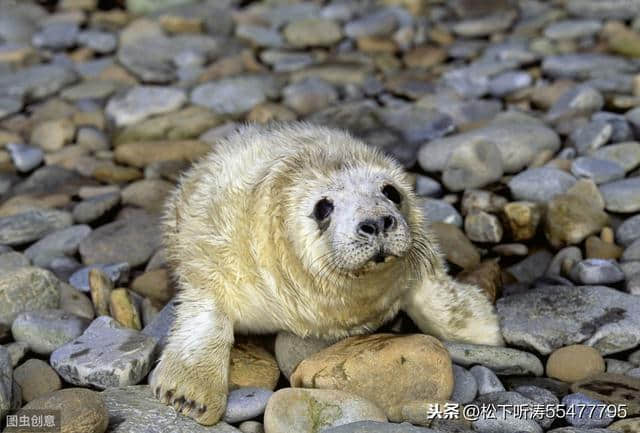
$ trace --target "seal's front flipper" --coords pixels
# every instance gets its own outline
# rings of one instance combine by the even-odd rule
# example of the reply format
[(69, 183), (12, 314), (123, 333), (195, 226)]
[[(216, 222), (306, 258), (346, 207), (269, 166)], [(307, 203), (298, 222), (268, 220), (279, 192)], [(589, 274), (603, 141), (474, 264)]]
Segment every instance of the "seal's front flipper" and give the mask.
[(429, 276), (421, 283), (407, 293), (403, 301), (403, 310), (407, 312), (417, 326), (424, 332), (445, 340), (500, 346), (505, 345), (500, 331), (498, 318), (491, 303), (481, 289), (472, 285), (464, 284), (451, 279), (448, 275)]

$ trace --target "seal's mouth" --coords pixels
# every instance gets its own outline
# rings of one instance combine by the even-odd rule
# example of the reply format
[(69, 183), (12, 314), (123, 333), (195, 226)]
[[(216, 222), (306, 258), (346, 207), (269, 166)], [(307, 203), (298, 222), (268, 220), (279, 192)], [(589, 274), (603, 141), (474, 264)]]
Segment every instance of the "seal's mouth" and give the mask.
[(378, 268), (394, 261), (399, 257), (386, 251), (381, 247), (361, 268), (363, 270), (369, 270)]

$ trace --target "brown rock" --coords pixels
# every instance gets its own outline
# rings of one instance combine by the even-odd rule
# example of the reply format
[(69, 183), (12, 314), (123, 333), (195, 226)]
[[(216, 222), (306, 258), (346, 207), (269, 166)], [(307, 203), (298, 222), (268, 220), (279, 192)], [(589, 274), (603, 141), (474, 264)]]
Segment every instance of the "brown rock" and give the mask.
[(536, 203), (522, 201), (509, 203), (504, 206), (502, 214), (505, 227), (509, 232), (514, 241), (528, 240), (534, 237), (542, 215), (539, 207)]
[(578, 244), (584, 240), (587, 236), (597, 233), (608, 223), (608, 216), (604, 211), (600, 209), (592, 202), (583, 197), (576, 194), (563, 194), (555, 197), (549, 202), (545, 219), (545, 234), (550, 243), (557, 248), (565, 246)]
[(132, 290), (144, 296), (162, 303), (168, 302), (173, 296), (175, 292), (174, 287), (170, 284), (169, 275), (167, 269), (159, 268), (146, 272), (133, 280), (131, 287)]
[(229, 389), (231, 390), (243, 387), (256, 387), (274, 390), (277, 384), (280, 373), (277, 363), (274, 357), (263, 348), (250, 343), (241, 343), (234, 345), (231, 351), (229, 381)]
[(156, 140), (161, 141), (167, 141), (191, 139), (196, 138), (207, 130), (218, 125), (222, 122), (222, 118), (211, 110), (201, 107), (191, 106), (180, 110), (156, 116), (142, 121), (126, 127), (122, 131), (118, 133), (114, 140), (116, 147), (125, 143), (132, 143), (150, 141)]
[(108, 415), (106, 407), (99, 393), (83, 388), (67, 388), (36, 399), (30, 402), (19, 411), (17, 412), (18, 418), (22, 414), (24, 410), (50, 410), (59, 411), (61, 418), (59, 420), (61, 428), (60, 433), (104, 433), (108, 425)]
[(331, 427), (367, 420), (383, 422), (388, 421), (383, 411), (373, 403), (361, 397), (347, 392), (336, 390), (289, 388), (279, 390), (271, 396), (265, 409), (264, 422), (265, 431), (272, 433), (317, 433)]
[(623, 250), (622, 248), (612, 243), (605, 242), (600, 238), (596, 236), (589, 236), (585, 242), (586, 254), (586, 258), (615, 259), (622, 257)]
[(606, 428), (616, 432), (625, 433), (636, 433), (640, 432), (640, 416), (635, 418), (622, 419), (613, 423)]
[(552, 352), (547, 361), (546, 368), (546, 372), (547, 376), (567, 382), (571, 383), (576, 382), (605, 371), (605, 362), (601, 354), (595, 348), (585, 345), (578, 344), (563, 347)]
[(120, 288), (112, 291), (110, 297), (109, 308), (110, 314), (117, 322), (126, 327), (138, 330), (141, 330), (142, 326), (140, 315), (127, 289)]
[(265, 124), (272, 121), (291, 121), (297, 119), (297, 114), (290, 109), (280, 104), (269, 102), (265, 102), (254, 106), (247, 115), (247, 120)]
[(102, 270), (96, 268), (89, 271), (89, 282), (91, 298), (97, 316), (105, 315), (109, 315), (109, 305), (113, 288), (113, 283), (111, 280)]
[(72, 121), (68, 119), (60, 119), (56, 120), (51, 120), (40, 123), (36, 126), (31, 135), (31, 143), (41, 148), (46, 151), (53, 151), (61, 149), (64, 145), (73, 139), (75, 132), (75, 127)]
[(6, 200), (0, 207), (0, 217), (15, 215), (21, 213), (34, 209), (43, 209), (60, 208), (70, 203), (72, 198), (67, 194), (52, 194), (44, 196), (20, 195), (14, 196)]
[(169, 182), (159, 179), (143, 179), (130, 184), (121, 190), (122, 203), (126, 205), (132, 205), (140, 207), (151, 213), (159, 213), (163, 208), (166, 198), (174, 186)]
[(640, 414), (640, 379), (621, 374), (607, 373), (601, 373), (578, 382), (571, 384), (571, 392), (581, 393), (606, 403), (621, 405), (625, 405), (629, 415), (635, 415)]
[(291, 376), (291, 386), (300, 387), (343, 390), (371, 400), (387, 412), (401, 403), (419, 400), (444, 400), (449, 398), (453, 390), (453, 377), (451, 360), (447, 351), (438, 340), (430, 336), (421, 334), (407, 335), (375, 334), (366, 336), (354, 336), (341, 341), (325, 349), (302, 361)]
[(422, 68), (426, 69), (443, 62), (448, 57), (446, 50), (440, 47), (428, 46), (419, 46), (405, 54), (403, 58), (405, 64), (411, 68)]
[(57, 390), (61, 389), (62, 384), (60, 378), (57, 374), (47, 363), (37, 359), (29, 359), (14, 370), (13, 377), (16, 382), (21, 388), (22, 396), (23, 401), (28, 402)]
[(128, 167), (117, 165), (110, 161), (101, 161), (93, 167), (91, 175), (98, 180), (107, 183), (121, 183), (133, 181), (142, 177), (142, 173), (139, 169), (132, 167)]
[(448, 261), (464, 269), (476, 268), (480, 262), (480, 255), (476, 248), (458, 227), (452, 224), (443, 223), (439, 222), (431, 223), (431, 228), (439, 242), (441, 250), (445, 255)]
[(357, 46), (359, 51), (370, 53), (394, 53), (397, 48), (394, 42), (387, 37), (377, 36), (366, 36), (357, 38)]
[(483, 262), (476, 268), (472, 270), (466, 270), (459, 274), (456, 279), (461, 282), (478, 286), (483, 289), (492, 303), (499, 297), (502, 291), (502, 285), (501, 270), (498, 263), (500, 259), (491, 259)]
[(195, 160), (207, 153), (211, 148), (209, 144), (196, 140), (183, 140), (181, 141), (154, 141), (127, 143), (119, 145), (115, 151), (115, 157), (116, 161), (136, 167), (143, 167), (153, 162), (170, 160), (189, 161)]

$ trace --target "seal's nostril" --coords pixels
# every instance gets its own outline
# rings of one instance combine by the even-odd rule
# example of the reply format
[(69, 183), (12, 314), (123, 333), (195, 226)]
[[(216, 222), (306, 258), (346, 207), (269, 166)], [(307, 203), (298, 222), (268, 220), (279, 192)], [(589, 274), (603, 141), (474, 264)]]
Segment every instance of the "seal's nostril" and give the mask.
[(383, 218), (383, 229), (385, 232), (393, 228), (395, 225), (396, 220), (395, 219), (393, 216), (386, 216), (384, 217)]
[(359, 233), (370, 236), (373, 235), (377, 235), (379, 231), (378, 227), (375, 221), (369, 220), (365, 220), (359, 224), (357, 229)]

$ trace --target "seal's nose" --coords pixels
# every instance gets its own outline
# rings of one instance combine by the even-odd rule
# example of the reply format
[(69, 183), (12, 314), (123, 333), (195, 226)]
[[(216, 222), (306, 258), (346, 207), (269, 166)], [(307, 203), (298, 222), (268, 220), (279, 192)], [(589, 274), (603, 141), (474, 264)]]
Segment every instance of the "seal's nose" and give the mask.
[(396, 218), (390, 215), (386, 215), (377, 219), (367, 219), (362, 221), (358, 224), (357, 229), (358, 234), (369, 237), (377, 236), (381, 233), (385, 233), (393, 229), (396, 225)]

